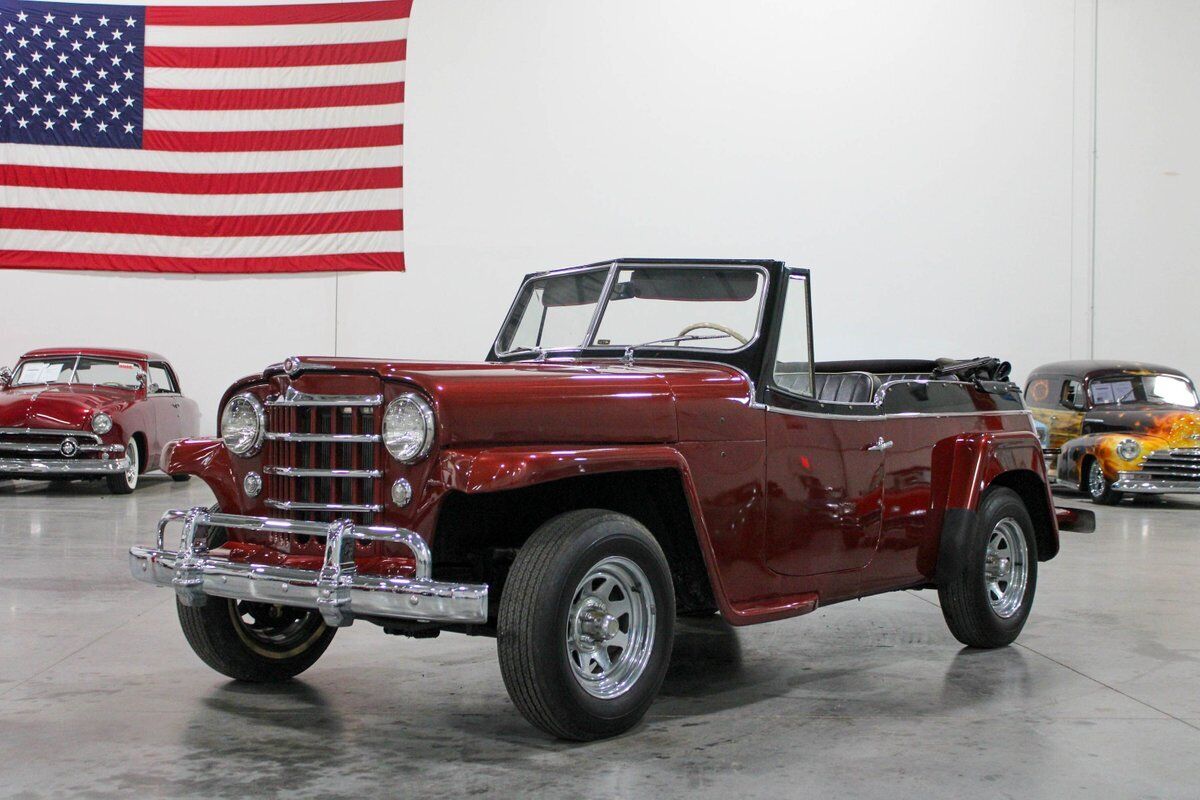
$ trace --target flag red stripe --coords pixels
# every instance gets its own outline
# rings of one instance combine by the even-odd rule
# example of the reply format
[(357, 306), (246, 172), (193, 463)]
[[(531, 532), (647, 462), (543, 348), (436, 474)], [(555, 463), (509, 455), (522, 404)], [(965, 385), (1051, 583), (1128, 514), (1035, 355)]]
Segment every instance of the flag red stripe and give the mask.
[(233, 152), (319, 150), (400, 145), (403, 139), (403, 125), (338, 128), (331, 129), (275, 131), (192, 132), (145, 130), (143, 134), (143, 150), (195, 152)]
[(140, 272), (213, 274), (360, 271), (405, 271), (404, 253), (383, 252), (352, 254), (256, 258), (200, 258), (141, 256), (13, 250), (0, 250), (0, 268), (23, 269), (135, 271)]
[(410, 16), (412, 0), (383, 0), (374, 2), (359, 2), (292, 5), (181, 6), (148, 6), (145, 19), (147, 25), (185, 25), (189, 26), (303, 24), (317, 24), (370, 21), (406, 18)]
[(201, 216), (20, 208), (5, 208), (0, 227), (30, 230), (54, 230), (103, 233), (192, 237), (239, 237), (309, 235), (374, 231), (394, 231), (403, 229), (403, 212), (399, 210), (233, 216)]
[(0, 185), (87, 190), (209, 195), (343, 191), (398, 188), (402, 187), (402, 167), (392, 167), (306, 172), (239, 173), (182, 173), (25, 166), (0, 164)]
[(338, 65), (400, 61), (406, 59), (407, 39), (380, 42), (314, 45), (296, 45), (269, 47), (149, 47), (144, 51), (145, 66), (177, 68), (247, 68)]
[(148, 88), (143, 91), (145, 108), (184, 110), (254, 110), (363, 106), (399, 103), (404, 101), (404, 82), (330, 87), (315, 87), (272, 89), (223, 89), (201, 90)]

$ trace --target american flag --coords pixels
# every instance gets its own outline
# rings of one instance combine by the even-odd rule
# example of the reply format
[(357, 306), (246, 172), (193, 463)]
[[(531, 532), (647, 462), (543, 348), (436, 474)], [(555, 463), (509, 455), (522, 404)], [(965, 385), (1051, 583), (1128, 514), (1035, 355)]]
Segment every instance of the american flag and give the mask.
[(402, 146), (406, 44), (411, 0), (383, 0), (297, 5), (195, 6), (133, 6), (0, 0), (0, 267), (220, 273), (403, 269)]

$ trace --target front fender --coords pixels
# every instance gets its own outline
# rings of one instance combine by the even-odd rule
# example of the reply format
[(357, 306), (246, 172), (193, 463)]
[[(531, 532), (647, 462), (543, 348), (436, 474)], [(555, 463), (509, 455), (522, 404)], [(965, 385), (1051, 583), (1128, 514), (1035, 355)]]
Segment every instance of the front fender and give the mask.
[[(1163, 438), (1143, 434), (1126, 432), (1104, 432), (1077, 437), (1065, 443), (1060, 458), (1058, 476), (1061, 481), (1079, 486), (1082, 476), (1082, 465), (1085, 458), (1091, 456), (1099, 462), (1106, 479), (1116, 481), (1119, 472), (1140, 470), (1146, 457), (1152, 453), (1169, 447), (1169, 443)], [(1123, 459), (1116, 450), (1118, 444), (1127, 439), (1132, 439), (1141, 443), (1142, 449), (1133, 460)]]
[(675, 471), (679, 476), (713, 595), (723, 616), (734, 625), (793, 615), (812, 608), (805, 606), (799, 610), (789, 608), (774, 612), (775, 617), (768, 617), (765, 612), (740, 608), (732, 603), (724, 585), (705, 516), (687, 459), (680, 451), (669, 445), (635, 445), (631, 446), (540, 448), (509, 447), (445, 450), (439, 458), (437, 473), (444, 488), (471, 494), (514, 490), (574, 477), (629, 471), (667, 469)]
[(232, 510), (238, 509), (237, 480), (234, 474), (229, 452), (223, 440), (212, 438), (189, 438), (170, 441), (164, 446), (161, 456), (162, 470), (170, 475), (185, 474), (197, 476), (207, 484), (213, 492), (220, 508)]

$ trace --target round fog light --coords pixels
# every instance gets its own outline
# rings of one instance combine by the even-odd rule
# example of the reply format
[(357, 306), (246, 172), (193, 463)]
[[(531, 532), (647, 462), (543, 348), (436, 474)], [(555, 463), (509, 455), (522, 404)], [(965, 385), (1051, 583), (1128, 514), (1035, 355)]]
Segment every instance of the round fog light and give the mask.
[(391, 488), (391, 497), (396, 506), (402, 507), (406, 506), (410, 501), (412, 496), (412, 491), (411, 486), (405, 478), (397, 479)]
[(243, 487), (247, 496), (251, 497), (255, 497), (262, 491), (262, 477), (257, 473), (252, 471), (247, 473), (243, 481)]

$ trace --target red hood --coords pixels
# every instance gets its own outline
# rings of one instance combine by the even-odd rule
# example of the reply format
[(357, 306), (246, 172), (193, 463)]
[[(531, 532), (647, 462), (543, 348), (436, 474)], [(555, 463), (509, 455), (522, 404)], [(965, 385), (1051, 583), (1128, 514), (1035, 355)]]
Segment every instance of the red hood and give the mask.
[(336, 371), (308, 370), (291, 381), (297, 390), (314, 393), (336, 393), (347, 372), (365, 373), (390, 381), (402, 381), (417, 385), (435, 400), (444, 445), (453, 446), (546, 442), (589, 444), (621, 442), (669, 442), (702, 437), (687, 429), (697, 404), (734, 402), (744, 404), (749, 400), (749, 382), (737, 369), (713, 363), (688, 361), (640, 361), (630, 366), (614, 360), (486, 363), (396, 362), (364, 359), (304, 358), (306, 364), (324, 364)]
[(50, 385), (13, 387), (0, 391), (0, 427), (35, 428), (88, 429), (92, 415), (99, 410), (111, 414), (121, 411), (134, 401), (136, 392), (109, 387)]

